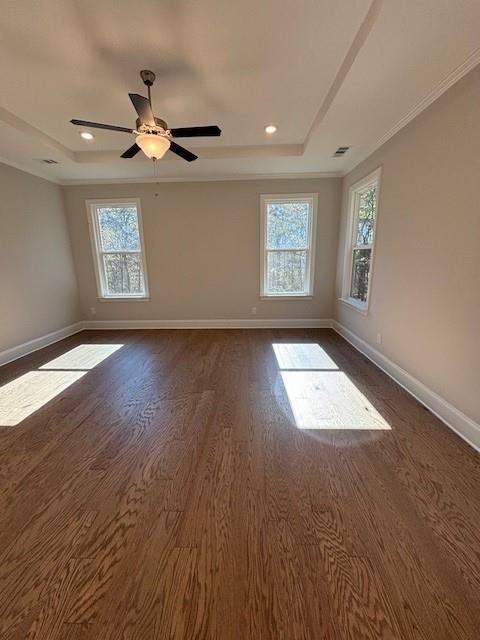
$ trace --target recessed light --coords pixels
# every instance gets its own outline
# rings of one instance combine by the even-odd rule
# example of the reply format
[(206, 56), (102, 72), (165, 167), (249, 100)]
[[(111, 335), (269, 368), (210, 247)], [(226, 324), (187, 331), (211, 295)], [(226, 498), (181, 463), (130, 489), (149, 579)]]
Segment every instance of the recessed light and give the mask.
[(273, 124), (270, 124), (265, 126), (265, 132), (270, 135), (276, 133), (277, 131), (277, 126)]
[(81, 133), (80, 131), (80, 136), (84, 139), (90, 141), (94, 139), (94, 135), (91, 133), (87, 131), (82, 131)]

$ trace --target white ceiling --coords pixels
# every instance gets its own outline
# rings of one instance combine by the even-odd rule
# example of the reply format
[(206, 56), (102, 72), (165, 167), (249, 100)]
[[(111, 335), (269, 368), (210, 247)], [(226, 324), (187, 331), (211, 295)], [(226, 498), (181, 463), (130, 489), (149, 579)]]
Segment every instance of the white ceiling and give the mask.
[[(221, 138), (179, 141), (201, 157), (191, 164), (169, 154), (155, 165), (158, 179), (216, 179), (261, 176), (344, 174), (480, 61), (480, 0), (211, 0), (23, 0), (3, 0), (0, 27), (0, 160), (62, 183), (153, 179), (153, 164), (140, 155), (130, 160), (119, 159), (120, 153), (133, 143), (133, 135), (96, 130), (93, 144), (83, 141), (69, 119), (76, 118), (134, 127), (136, 116), (127, 94), (145, 90), (138, 73), (141, 68), (151, 68), (158, 76), (152, 92), (154, 111), (172, 127), (218, 123), (223, 132)], [(269, 121), (278, 124), (278, 134), (268, 137), (263, 128)], [(344, 158), (332, 158), (337, 146), (352, 146)], [(60, 164), (44, 165), (41, 158), (53, 158)]]

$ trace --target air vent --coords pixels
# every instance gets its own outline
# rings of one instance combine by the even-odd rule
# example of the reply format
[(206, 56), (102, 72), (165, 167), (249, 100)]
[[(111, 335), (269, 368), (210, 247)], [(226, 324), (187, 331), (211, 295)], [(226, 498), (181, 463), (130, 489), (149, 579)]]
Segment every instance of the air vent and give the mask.
[(59, 164), (59, 162), (53, 159), (40, 159), (39, 161), (46, 164)]
[(336, 151), (333, 156), (334, 157), (340, 157), (344, 155), (350, 148), (349, 146), (340, 146)]

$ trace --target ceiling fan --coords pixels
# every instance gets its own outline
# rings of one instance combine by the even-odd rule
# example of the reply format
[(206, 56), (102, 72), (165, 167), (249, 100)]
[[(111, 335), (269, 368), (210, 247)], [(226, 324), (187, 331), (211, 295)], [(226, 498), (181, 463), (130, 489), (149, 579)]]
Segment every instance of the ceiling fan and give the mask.
[(75, 119), (70, 120), (71, 124), (128, 133), (136, 135), (135, 143), (119, 157), (126, 158), (133, 158), (141, 149), (149, 159), (156, 160), (162, 158), (168, 150), (174, 153), (189, 162), (196, 160), (198, 156), (176, 143), (172, 138), (220, 136), (222, 132), (217, 125), (176, 128), (170, 129), (163, 119), (155, 117), (152, 110), (151, 97), (151, 89), (156, 77), (152, 71), (142, 70), (140, 75), (148, 91), (148, 98), (134, 93), (128, 94), (138, 115), (135, 129)]

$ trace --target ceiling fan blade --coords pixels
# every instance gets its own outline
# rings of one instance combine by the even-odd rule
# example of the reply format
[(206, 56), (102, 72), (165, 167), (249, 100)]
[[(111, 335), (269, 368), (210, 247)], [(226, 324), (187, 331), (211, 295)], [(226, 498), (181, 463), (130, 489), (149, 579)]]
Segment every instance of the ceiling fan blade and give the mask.
[(139, 146), (135, 143), (120, 156), (122, 158), (131, 158), (133, 157), (141, 150)]
[(129, 96), (138, 115), (142, 124), (145, 124), (151, 126), (155, 126), (155, 121), (154, 117), (149, 100), (143, 96), (136, 94), (129, 93)]
[(171, 141), (169, 150), (189, 162), (196, 160), (198, 157), (196, 155), (172, 141)]
[(187, 127), (179, 128), (175, 128), (170, 130), (171, 136), (175, 138), (188, 137), (221, 136), (221, 129), (215, 125), (210, 126)]
[(112, 125), (99, 123), (74, 119), (73, 118), (70, 122), (75, 125), (83, 126), (102, 129), (122, 132), (131, 133), (134, 131), (130, 128), (128, 128)]

